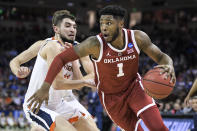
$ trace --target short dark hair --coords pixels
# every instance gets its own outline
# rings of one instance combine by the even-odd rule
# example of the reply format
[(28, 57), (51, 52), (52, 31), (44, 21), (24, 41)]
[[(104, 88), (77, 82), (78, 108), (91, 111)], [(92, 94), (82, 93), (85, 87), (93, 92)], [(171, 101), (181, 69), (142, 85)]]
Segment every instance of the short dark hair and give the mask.
[(66, 10), (58, 10), (60, 11), (56, 11), (53, 15), (52, 22), (52, 24), (56, 26), (57, 25), (65, 18), (69, 18), (73, 20), (74, 22), (76, 20), (75, 16), (70, 13), (70, 11)]
[(114, 17), (118, 17), (122, 19), (125, 19), (126, 17), (127, 12), (126, 9), (125, 9), (120, 6), (114, 5), (110, 5), (108, 6), (107, 6), (103, 8), (99, 11), (99, 16), (104, 15), (113, 15)]

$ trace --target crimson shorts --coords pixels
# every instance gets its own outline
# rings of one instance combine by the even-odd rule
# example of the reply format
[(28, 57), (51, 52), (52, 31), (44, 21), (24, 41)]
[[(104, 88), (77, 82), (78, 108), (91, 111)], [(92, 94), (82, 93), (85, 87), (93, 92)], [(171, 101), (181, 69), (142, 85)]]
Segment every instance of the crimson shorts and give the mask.
[[(153, 99), (145, 93), (143, 86), (140, 79), (138, 78), (132, 83), (131, 84), (129, 88), (128, 88), (124, 91), (118, 93), (112, 94), (105, 94), (104, 92), (100, 91), (98, 93), (102, 104), (109, 116), (113, 121), (115, 123), (121, 128), (127, 131), (139, 131), (143, 130), (139, 124), (141, 119), (140, 120), (140, 115), (142, 112), (151, 108), (153, 108), (157, 109), (156, 106), (156, 105)], [(153, 114), (150, 114), (150, 118), (151, 116)]]

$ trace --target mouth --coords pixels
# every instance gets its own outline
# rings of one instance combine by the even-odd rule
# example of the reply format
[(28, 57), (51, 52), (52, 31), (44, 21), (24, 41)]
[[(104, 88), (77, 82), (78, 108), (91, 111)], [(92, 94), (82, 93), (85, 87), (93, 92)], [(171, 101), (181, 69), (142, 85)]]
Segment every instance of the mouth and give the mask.
[(71, 34), (67, 36), (69, 37), (69, 38), (73, 40), (74, 38), (75, 40), (75, 35)]
[(67, 36), (74, 37), (74, 36), (75, 35), (71, 34)]
[(103, 34), (103, 36), (106, 40), (109, 36), (108, 34)]

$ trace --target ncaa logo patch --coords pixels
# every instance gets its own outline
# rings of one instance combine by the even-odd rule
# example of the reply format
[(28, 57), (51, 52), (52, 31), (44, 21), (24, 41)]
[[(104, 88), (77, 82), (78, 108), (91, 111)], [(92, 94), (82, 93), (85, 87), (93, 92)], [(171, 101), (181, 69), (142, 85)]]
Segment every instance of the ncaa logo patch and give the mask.
[(133, 46), (132, 42), (131, 44), (130, 42), (128, 45), (129, 48), (132, 48)]

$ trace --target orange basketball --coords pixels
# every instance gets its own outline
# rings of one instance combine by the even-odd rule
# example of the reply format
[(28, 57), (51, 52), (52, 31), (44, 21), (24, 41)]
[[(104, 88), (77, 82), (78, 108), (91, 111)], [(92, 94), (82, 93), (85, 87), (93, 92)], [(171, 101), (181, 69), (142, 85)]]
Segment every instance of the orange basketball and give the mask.
[(165, 72), (164, 74), (160, 74), (161, 70), (161, 68), (155, 68), (150, 70), (145, 74), (145, 75), (142, 80), (143, 85), (145, 90), (148, 95), (156, 99), (162, 99), (166, 97), (172, 92), (173, 88), (175, 85), (174, 83), (170, 83), (170, 77), (166, 78), (168, 79), (164, 79), (165, 77)]

